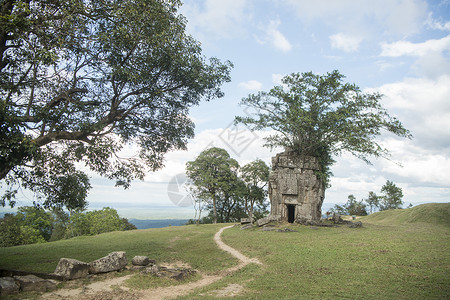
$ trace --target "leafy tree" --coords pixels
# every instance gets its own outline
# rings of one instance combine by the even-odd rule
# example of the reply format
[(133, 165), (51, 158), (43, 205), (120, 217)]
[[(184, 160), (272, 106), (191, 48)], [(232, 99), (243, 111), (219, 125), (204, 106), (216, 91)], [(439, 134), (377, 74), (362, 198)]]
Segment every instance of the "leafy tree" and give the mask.
[(21, 226), (26, 228), (29, 243), (34, 243), (32, 236), (37, 235), (36, 241), (41, 240), (45, 241), (49, 241), (51, 237), (52, 233), (53, 225), (53, 219), (51, 213), (45, 211), (44, 209), (32, 206), (26, 206), (22, 207), (19, 207), (16, 217), (18, 221)]
[[(188, 109), (203, 99), (208, 100), (223, 96), (220, 85), (230, 80), (231, 63), (212, 58), (208, 61), (202, 54), (200, 44), (185, 32), (186, 19), (177, 12), (182, 2), (178, 0), (103, 0), (2, 0), (0, 6), (0, 178), (7, 189), (0, 201), (1, 205), (14, 205), (15, 191), (21, 186), (34, 192), (38, 200), (46, 207), (86, 208), (85, 195), (90, 188), (88, 176), (76, 168), (82, 163), (95, 172), (110, 179), (116, 180), (116, 184), (126, 188), (134, 178), (142, 179), (146, 170), (156, 170), (162, 166), (164, 154), (171, 150), (185, 148), (187, 141), (194, 133), (194, 124), (188, 116)], [(119, 153), (123, 146), (131, 143), (137, 145), (137, 155), (127, 159)]]
[(403, 198), (403, 194), (402, 189), (398, 187), (391, 181), (387, 180), (386, 184), (381, 188), (381, 193), (385, 194), (380, 197), (380, 209), (381, 211), (385, 210), (402, 208), (403, 203), (402, 198)]
[(186, 172), (188, 177), (197, 188), (202, 197), (211, 201), (213, 213), (213, 222), (217, 224), (217, 208), (220, 197), (225, 198), (230, 197), (232, 182), (237, 181), (237, 173), (239, 166), (238, 162), (235, 159), (231, 158), (227, 151), (220, 148), (214, 147), (202, 151), (194, 161), (190, 161), (186, 163)]
[(18, 220), (14, 214), (5, 214), (3, 218), (0, 221), (0, 247), (7, 247), (19, 245), (23, 243), (23, 238), (20, 226)]
[(354, 215), (363, 216), (367, 215), (366, 206), (363, 202), (364, 201), (357, 201), (355, 196), (354, 195), (350, 195), (349, 194), (347, 203), (344, 205), (349, 215)]
[(250, 219), (253, 220), (253, 211), (256, 204), (262, 205), (267, 197), (267, 189), (264, 188), (268, 185), (269, 175), (269, 168), (264, 161), (258, 159), (245, 165), (241, 169), (241, 177), (245, 184), (245, 189), (246, 188), (244, 197), (245, 201), (245, 211)]
[(260, 92), (256, 94), (252, 94), (242, 100), (242, 104), (257, 109), (256, 115), (247, 117), (236, 117), (236, 122), (241, 122), (255, 130), (270, 128), (277, 132), (266, 139), (266, 146), (271, 147), (281, 146), (291, 149), (299, 156), (312, 156), (318, 159), (321, 169), (317, 174), (324, 188), (328, 186), (328, 181), (331, 174), (330, 167), (334, 162), (333, 157), (347, 151), (369, 164), (369, 156), (380, 157), (388, 157), (389, 152), (375, 139), (384, 131), (390, 132), (401, 137), (411, 138), (410, 132), (404, 128), (399, 120), (389, 115), (387, 111), (380, 103), (382, 95), (375, 93), (363, 93), (357, 85), (343, 82), (344, 76), (337, 71), (322, 75), (317, 75), (311, 72), (303, 73), (296, 73), (286, 76), (282, 80), (283, 85), (274, 87), (268, 92)]
[(380, 203), (380, 197), (376, 195), (377, 194), (372, 191), (370, 191), (368, 195), (368, 198), (364, 201), (369, 205), (370, 209), (370, 213), (373, 213), (373, 209), (379, 207)]

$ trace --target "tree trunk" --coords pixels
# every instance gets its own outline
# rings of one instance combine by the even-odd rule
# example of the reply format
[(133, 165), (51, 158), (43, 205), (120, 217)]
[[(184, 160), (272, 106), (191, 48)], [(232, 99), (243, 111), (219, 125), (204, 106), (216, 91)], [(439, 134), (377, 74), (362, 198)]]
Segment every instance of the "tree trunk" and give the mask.
[(213, 200), (213, 208), (214, 218), (213, 223), (216, 224), (217, 224), (217, 216), (216, 201), (216, 196), (214, 193)]

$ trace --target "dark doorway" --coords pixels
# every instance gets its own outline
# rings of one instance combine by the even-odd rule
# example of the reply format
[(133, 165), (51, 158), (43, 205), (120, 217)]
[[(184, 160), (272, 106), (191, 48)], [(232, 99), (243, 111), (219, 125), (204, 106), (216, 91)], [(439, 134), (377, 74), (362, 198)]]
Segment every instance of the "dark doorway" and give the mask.
[(295, 219), (295, 205), (287, 205), (288, 214), (287, 212), (288, 218), (288, 222), (290, 223), (294, 223)]

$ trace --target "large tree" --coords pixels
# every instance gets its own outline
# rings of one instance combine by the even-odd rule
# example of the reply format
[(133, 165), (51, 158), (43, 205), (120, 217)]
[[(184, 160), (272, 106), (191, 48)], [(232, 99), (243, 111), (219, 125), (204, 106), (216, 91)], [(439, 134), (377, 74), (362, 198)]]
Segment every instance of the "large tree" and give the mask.
[(202, 151), (195, 160), (186, 163), (186, 172), (188, 177), (196, 187), (197, 193), (204, 199), (209, 199), (212, 205), (213, 213), (213, 222), (217, 224), (219, 203), (222, 217), (224, 210), (231, 211), (236, 204), (233, 195), (239, 187), (237, 174), (239, 167), (238, 163), (235, 159), (231, 158), (229, 154), (225, 149), (214, 147)]
[[(0, 179), (6, 191), (0, 201), (0, 205), (14, 204), (14, 196), (19, 186), (32, 190), (45, 206), (65, 206), (71, 209), (85, 206), (86, 193), (90, 187), (87, 175), (80, 169), (80, 165), (108, 178), (116, 180), (117, 184), (128, 187), (132, 179), (142, 179), (146, 170), (155, 170), (162, 166), (164, 153), (174, 149), (184, 149), (187, 141), (194, 133), (194, 124), (188, 116), (188, 109), (203, 99), (208, 100), (222, 96), (220, 85), (230, 80), (231, 63), (212, 58), (208, 61), (201, 53), (200, 44), (185, 32), (186, 19), (177, 11), (182, 1), (176, 0), (2, 0), (0, 6)], [(138, 148), (136, 156), (125, 158), (119, 153), (125, 144), (135, 144)]]
[(369, 157), (388, 157), (389, 153), (382, 145), (377, 138), (385, 131), (390, 132), (397, 136), (410, 138), (411, 134), (402, 124), (399, 120), (391, 116), (381, 104), (382, 95), (375, 93), (363, 93), (357, 85), (344, 82), (344, 76), (337, 71), (322, 75), (315, 74), (311, 72), (303, 73), (296, 73), (283, 77), (281, 86), (276, 86), (269, 91), (250, 95), (242, 100), (242, 104), (256, 109), (254, 116), (242, 117), (237, 117), (235, 122), (241, 122), (255, 130), (270, 128), (277, 132), (266, 139), (266, 146), (272, 147), (281, 146), (291, 149), (298, 156), (311, 156), (317, 158), (321, 169), (318, 173), (322, 183), (326, 188), (330, 173), (330, 167), (334, 162), (333, 157), (346, 151), (369, 163)]
[(267, 191), (266, 187), (268, 183), (269, 179), (269, 168), (263, 160), (257, 159), (245, 165), (241, 169), (241, 178), (245, 183), (246, 187), (244, 195), (245, 205), (245, 211), (250, 219), (253, 220), (253, 211), (256, 204), (263, 205), (267, 197)]

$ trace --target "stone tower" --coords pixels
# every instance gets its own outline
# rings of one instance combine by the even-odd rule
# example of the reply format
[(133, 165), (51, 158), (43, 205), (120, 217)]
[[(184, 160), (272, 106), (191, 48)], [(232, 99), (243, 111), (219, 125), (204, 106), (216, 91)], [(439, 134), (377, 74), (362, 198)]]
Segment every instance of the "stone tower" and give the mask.
[(304, 157), (300, 157), (290, 150), (278, 154), (272, 158), (272, 172), (269, 179), (269, 196), (271, 204), (271, 218), (292, 223), (297, 222), (302, 223), (306, 221), (318, 221), (321, 217), (321, 209), (324, 197), (325, 188), (322, 181), (317, 178), (315, 172), (320, 170), (317, 158), (309, 156)]

